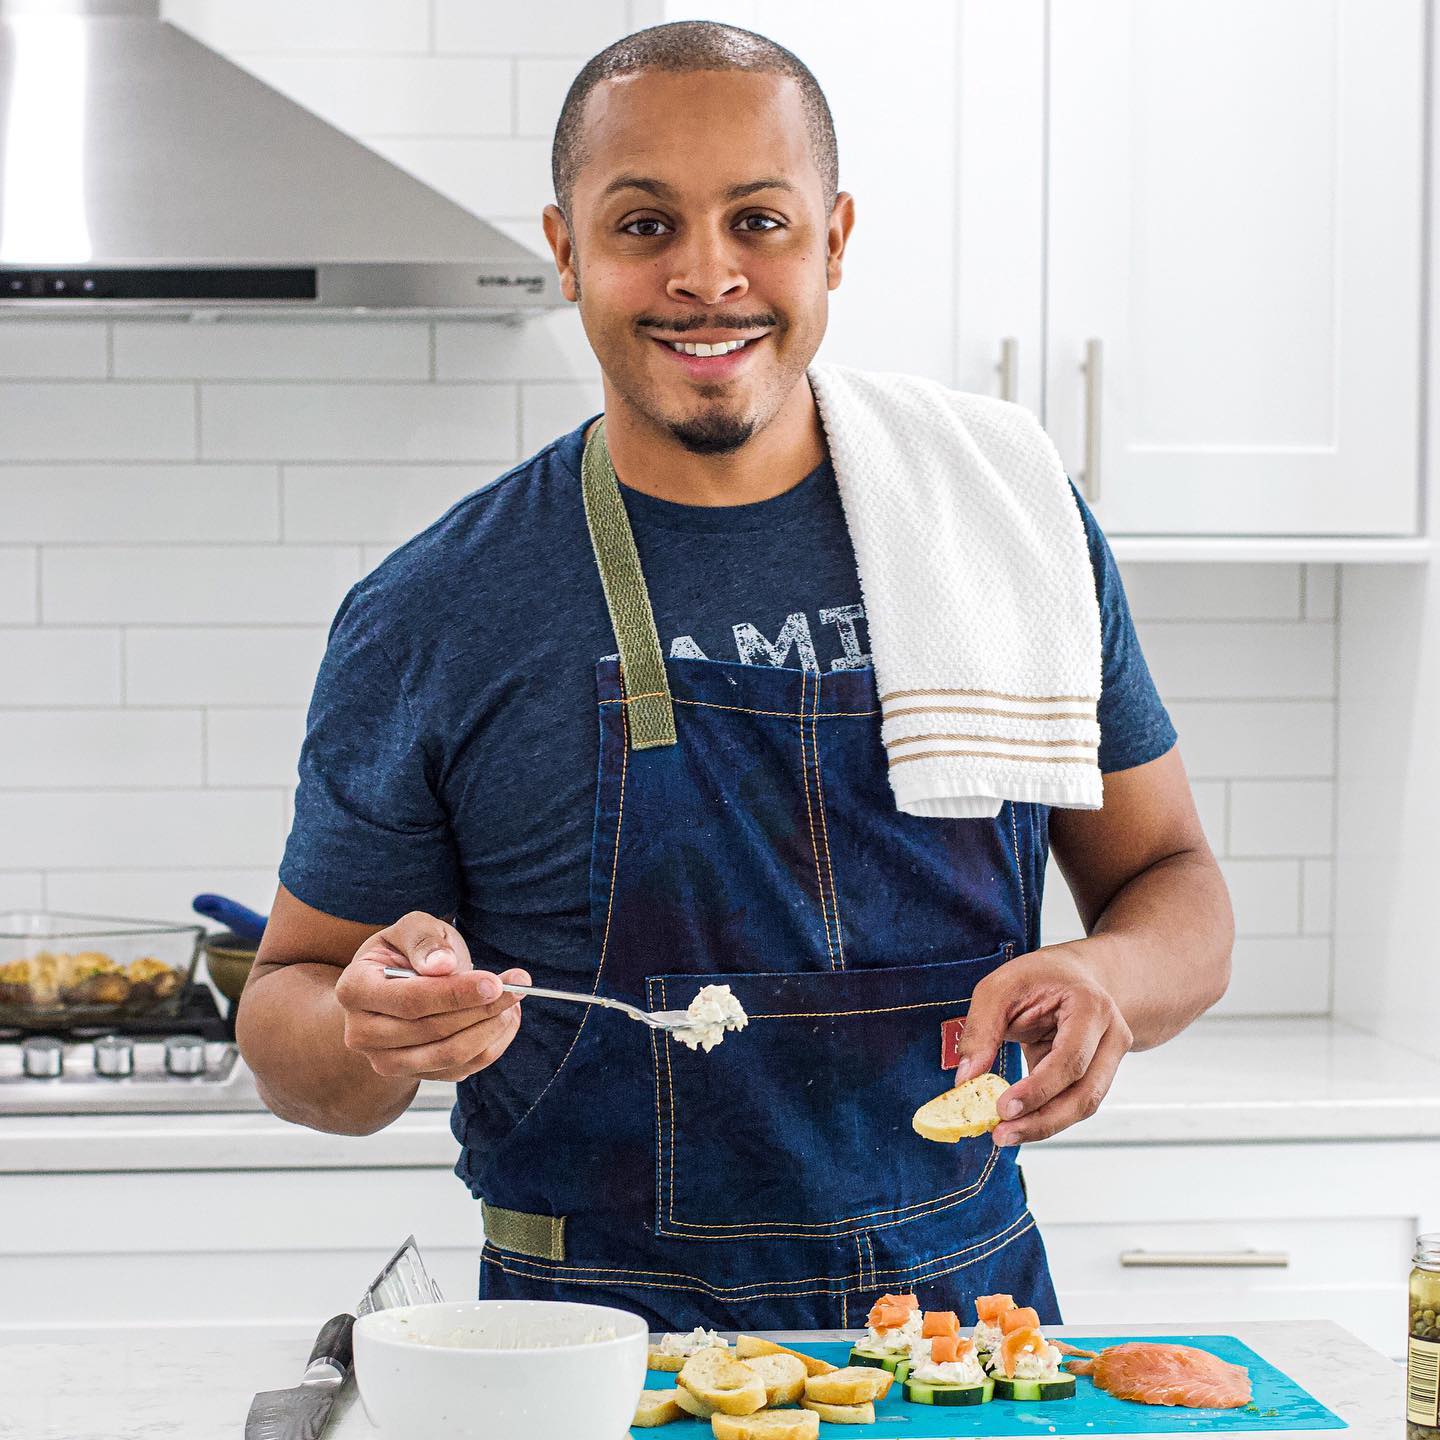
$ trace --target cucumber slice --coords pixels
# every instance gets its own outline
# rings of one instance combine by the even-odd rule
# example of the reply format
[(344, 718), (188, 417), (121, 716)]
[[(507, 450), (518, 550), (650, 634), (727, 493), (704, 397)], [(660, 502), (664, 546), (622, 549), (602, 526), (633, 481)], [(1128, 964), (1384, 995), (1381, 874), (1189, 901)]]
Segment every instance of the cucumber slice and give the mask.
[(907, 1356), (902, 1352), (893, 1353), (870, 1350), (854, 1347), (849, 1357), (848, 1364), (852, 1366), (866, 1366), (874, 1368), (881, 1368), (894, 1373), (899, 1364), (907, 1360)]
[(912, 1366), (909, 1359), (903, 1359), (896, 1367), (894, 1373), (896, 1382), (903, 1383), (908, 1379)]
[(1010, 1380), (998, 1376), (994, 1381), (994, 1394), (997, 1399), (1031, 1402), (1043, 1402), (1073, 1398), (1076, 1392), (1076, 1382), (1074, 1376), (1062, 1376), (1053, 1380)]
[(995, 1383), (988, 1380), (982, 1384), (967, 1385), (931, 1382), (921, 1382), (907, 1379), (903, 1386), (904, 1399), (913, 1403), (947, 1406), (973, 1406), (991, 1401), (996, 1389)]

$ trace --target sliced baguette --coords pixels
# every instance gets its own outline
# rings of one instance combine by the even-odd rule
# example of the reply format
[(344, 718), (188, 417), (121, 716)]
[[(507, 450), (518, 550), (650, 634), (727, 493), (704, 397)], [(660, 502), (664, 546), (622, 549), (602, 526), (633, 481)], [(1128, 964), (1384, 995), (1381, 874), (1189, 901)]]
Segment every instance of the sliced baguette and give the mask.
[(728, 1416), (717, 1413), (711, 1419), (713, 1440), (818, 1440), (820, 1417), (811, 1411), (800, 1409), (780, 1411), (767, 1410), (747, 1417)]
[(760, 1377), (766, 1388), (766, 1405), (771, 1408), (796, 1404), (804, 1395), (808, 1378), (803, 1364), (798, 1357), (786, 1354), (778, 1354), (752, 1357), (743, 1362)]
[[(683, 1367), (688, 1356), (665, 1353), (659, 1346), (653, 1345), (648, 1347), (647, 1369), (653, 1372), (678, 1373)], [(730, 1353), (728, 1342), (721, 1341), (718, 1345), (709, 1348), (722, 1349)]]
[(766, 1386), (761, 1377), (727, 1351), (716, 1348), (703, 1350), (688, 1358), (678, 1377), (679, 1384), (714, 1410), (731, 1415), (747, 1415), (764, 1408), (766, 1401)]
[(678, 1390), (643, 1390), (639, 1398), (632, 1425), (639, 1428), (654, 1428), (680, 1419), (686, 1413), (678, 1402)]
[(873, 1403), (868, 1402), (852, 1405), (834, 1405), (806, 1398), (801, 1401), (802, 1407), (817, 1414), (822, 1421), (835, 1424), (874, 1424), (875, 1415)]
[(695, 1397), (690, 1391), (681, 1386), (676, 1390), (676, 1402), (682, 1411), (698, 1419), (709, 1420), (715, 1413), (714, 1408)]
[(737, 1358), (744, 1360), (763, 1355), (784, 1354), (793, 1356), (801, 1361), (810, 1375), (829, 1373), (838, 1367), (823, 1360), (755, 1336), (738, 1334), (735, 1344), (735, 1353)]
[(826, 1375), (807, 1377), (805, 1384), (805, 1395), (807, 1399), (831, 1405), (853, 1406), (883, 1398), (887, 1394), (894, 1379), (894, 1373), (878, 1367), (856, 1366), (839, 1369)]
[(963, 1138), (981, 1135), (993, 1130), (1001, 1122), (996, 1107), (997, 1100), (1010, 1086), (999, 1074), (987, 1073), (953, 1087), (920, 1107), (912, 1118), (913, 1129), (924, 1138), (943, 1143), (954, 1143)]

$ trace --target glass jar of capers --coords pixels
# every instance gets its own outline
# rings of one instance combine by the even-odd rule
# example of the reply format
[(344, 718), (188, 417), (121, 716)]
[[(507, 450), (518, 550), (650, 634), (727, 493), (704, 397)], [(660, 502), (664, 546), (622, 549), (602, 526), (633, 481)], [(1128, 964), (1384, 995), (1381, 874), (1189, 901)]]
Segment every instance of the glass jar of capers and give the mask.
[(1409, 1286), (1409, 1329), (1407, 1375), (1407, 1440), (1440, 1440), (1440, 1232), (1418, 1236)]

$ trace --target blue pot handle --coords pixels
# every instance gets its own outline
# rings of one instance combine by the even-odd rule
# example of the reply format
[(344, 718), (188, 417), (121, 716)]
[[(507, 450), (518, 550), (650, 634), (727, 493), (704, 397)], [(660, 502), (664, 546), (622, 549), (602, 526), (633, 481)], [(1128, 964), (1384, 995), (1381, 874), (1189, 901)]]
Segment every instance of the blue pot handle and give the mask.
[(262, 938), (267, 922), (267, 917), (237, 902), (222, 896), (208, 893), (195, 896), (191, 906), (197, 913), (222, 925), (244, 939), (257, 942)]

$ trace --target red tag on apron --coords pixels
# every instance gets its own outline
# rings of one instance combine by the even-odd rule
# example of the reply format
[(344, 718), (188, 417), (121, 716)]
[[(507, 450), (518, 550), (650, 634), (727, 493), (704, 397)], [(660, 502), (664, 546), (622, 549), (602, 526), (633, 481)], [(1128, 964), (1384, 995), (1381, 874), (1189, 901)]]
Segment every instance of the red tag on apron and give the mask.
[(964, 1016), (942, 1022), (941, 1045), (941, 1069), (952, 1070), (958, 1068), (961, 1056), (960, 1046), (966, 1023)]

